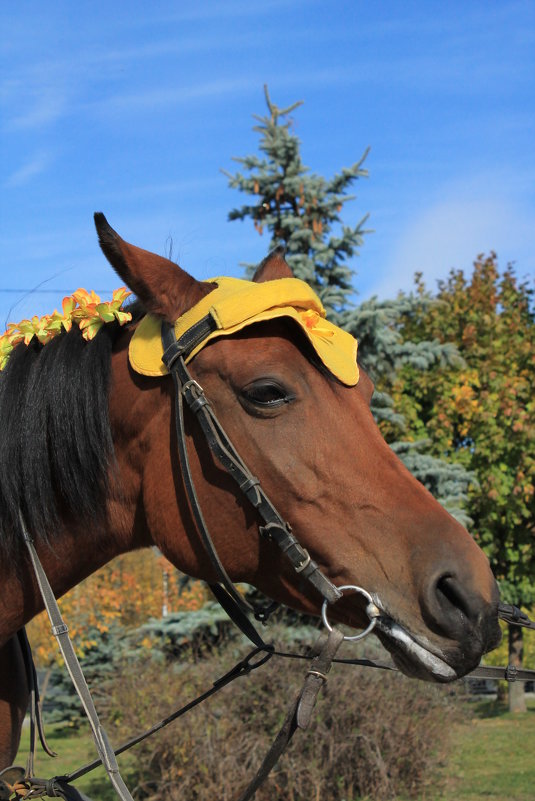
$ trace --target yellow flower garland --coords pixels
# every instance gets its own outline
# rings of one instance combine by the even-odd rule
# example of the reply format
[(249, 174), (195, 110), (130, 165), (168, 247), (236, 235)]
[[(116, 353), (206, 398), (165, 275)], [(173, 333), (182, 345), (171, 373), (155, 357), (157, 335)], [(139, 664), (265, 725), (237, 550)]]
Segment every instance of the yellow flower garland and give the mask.
[(0, 372), (4, 368), (14, 347), (23, 340), (27, 346), (35, 336), (42, 345), (46, 344), (63, 330), (68, 332), (76, 321), (85, 340), (91, 340), (104, 324), (116, 320), (121, 325), (131, 320), (131, 314), (122, 310), (121, 306), (131, 292), (123, 287), (113, 291), (112, 300), (103, 302), (94, 291), (88, 292), (84, 289), (79, 289), (70, 296), (64, 298), (61, 313), (56, 310), (51, 314), (24, 320), (18, 323), (10, 323), (5, 333), (0, 336)]

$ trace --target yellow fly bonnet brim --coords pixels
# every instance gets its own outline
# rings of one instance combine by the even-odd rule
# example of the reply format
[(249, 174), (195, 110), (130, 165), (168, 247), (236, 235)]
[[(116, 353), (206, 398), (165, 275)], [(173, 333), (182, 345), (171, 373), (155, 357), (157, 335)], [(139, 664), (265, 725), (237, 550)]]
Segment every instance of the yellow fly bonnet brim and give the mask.
[[(325, 312), (320, 300), (306, 283), (296, 278), (285, 278), (259, 283), (233, 278), (224, 277), (211, 279), (217, 287), (175, 322), (175, 335), (177, 340), (198, 321), (210, 313), (218, 328), (208, 335), (186, 358), (186, 364), (212, 339), (233, 334), (252, 324), (281, 317), (291, 318), (300, 326), (320, 359), (330, 372), (343, 383), (349, 386), (357, 385), (359, 377), (357, 362), (357, 341), (347, 332), (334, 325), (325, 319)], [(140, 322), (130, 342), (129, 351), (130, 362), (134, 370), (144, 375), (157, 377), (167, 374), (167, 369), (162, 361), (161, 320), (148, 314)]]

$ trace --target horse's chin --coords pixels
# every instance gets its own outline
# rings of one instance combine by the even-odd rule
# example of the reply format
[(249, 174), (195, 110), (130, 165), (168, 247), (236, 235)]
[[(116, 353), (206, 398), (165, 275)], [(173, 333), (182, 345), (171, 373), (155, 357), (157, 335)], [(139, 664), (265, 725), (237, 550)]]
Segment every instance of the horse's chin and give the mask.
[[(464, 648), (446, 653), (423, 637), (416, 636), (389, 615), (377, 595), (371, 594), (372, 602), (366, 611), (375, 618), (374, 633), (391, 656), (396, 667), (403, 673), (409, 677), (436, 683), (446, 683), (455, 681), (465, 675), (477, 666), (480, 654), (469, 655)], [(356, 614), (347, 614), (348, 610), (347, 605), (344, 610), (333, 606), (332, 619), (354, 628), (363, 628), (367, 625), (359, 618), (357, 623)]]
[(468, 670), (459, 672), (444, 659), (443, 655), (439, 655), (417, 641), (407, 630), (385, 615), (381, 615), (377, 619), (375, 631), (381, 642), (391, 655), (396, 666), (406, 675), (410, 677), (437, 683), (446, 683), (454, 681), (464, 675)]

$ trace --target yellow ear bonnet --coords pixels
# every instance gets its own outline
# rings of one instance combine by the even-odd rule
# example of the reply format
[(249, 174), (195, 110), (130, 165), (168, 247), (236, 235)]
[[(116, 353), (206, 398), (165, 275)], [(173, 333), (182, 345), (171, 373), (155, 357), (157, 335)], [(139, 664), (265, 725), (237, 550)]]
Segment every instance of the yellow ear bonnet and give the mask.
[[(219, 277), (209, 281), (217, 287), (175, 322), (175, 335), (177, 340), (198, 321), (210, 313), (218, 328), (208, 335), (186, 358), (187, 363), (213, 338), (234, 334), (250, 324), (280, 317), (289, 317), (298, 323), (306, 335), (318, 356), (330, 372), (346, 385), (353, 386), (358, 382), (359, 374), (356, 359), (358, 342), (349, 334), (325, 319), (325, 311), (319, 298), (305, 282), (295, 278), (285, 278), (259, 283), (228, 277)], [(168, 372), (162, 361), (163, 349), (161, 341), (161, 320), (148, 314), (139, 324), (130, 343), (129, 350), (130, 363), (135, 371), (148, 376), (162, 376)]]

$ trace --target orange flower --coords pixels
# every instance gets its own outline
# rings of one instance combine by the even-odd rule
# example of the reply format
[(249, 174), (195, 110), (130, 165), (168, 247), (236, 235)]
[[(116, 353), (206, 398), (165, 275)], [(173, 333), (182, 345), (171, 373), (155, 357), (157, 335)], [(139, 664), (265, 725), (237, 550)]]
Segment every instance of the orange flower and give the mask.
[(318, 324), (323, 320), (319, 313), (311, 309), (300, 313), (301, 318), (308, 330), (312, 333), (325, 337), (333, 337), (334, 333), (332, 330)]
[(101, 302), (100, 298), (94, 291), (88, 292), (84, 289), (79, 289), (70, 296), (64, 298), (62, 304), (62, 313), (55, 310), (52, 315), (35, 316), (30, 320), (24, 320), (17, 324), (10, 322), (5, 333), (0, 338), (0, 371), (4, 368), (14, 346), (23, 340), (26, 347), (35, 336), (44, 345), (63, 330), (70, 331), (73, 321), (77, 322), (86, 340), (92, 340), (103, 324), (116, 320), (121, 325), (131, 320), (131, 314), (121, 309), (122, 303), (131, 293), (123, 287), (114, 291), (111, 301)]

